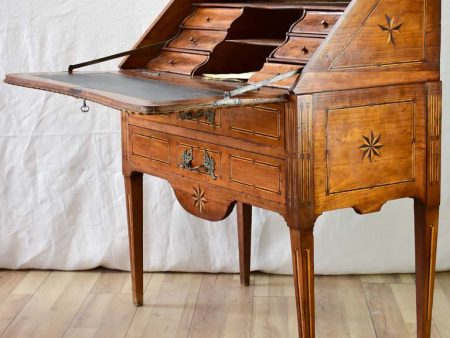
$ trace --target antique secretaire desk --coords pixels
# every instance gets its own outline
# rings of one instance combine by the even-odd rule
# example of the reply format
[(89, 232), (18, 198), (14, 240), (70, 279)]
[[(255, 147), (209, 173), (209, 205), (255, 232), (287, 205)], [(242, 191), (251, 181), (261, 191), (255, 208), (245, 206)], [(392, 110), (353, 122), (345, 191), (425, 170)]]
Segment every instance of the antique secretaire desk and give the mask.
[[(170, 182), (180, 203), (188, 212), (204, 219), (217, 221), (226, 218), (237, 203), (241, 277), (242, 284), (248, 284), (250, 260), (251, 205), (274, 211), (284, 216), (290, 230), (300, 337), (314, 337), (314, 296), (313, 229), (316, 218), (326, 211), (350, 207), (362, 214), (378, 211), (389, 200), (407, 197), (414, 198), (418, 337), (429, 337), (431, 319), (440, 195), (440, 138), (441, 122), (440, 45), (440, 0), (386, 0), (253, 2), (173, 0), (132, 50), (70, 67), (68, 72), (6, 75), (6, 83), (56, 92), (100, 103), (122, 111), (123, 167), (126, 189), (134, 302), (139, 306), (143, 302), (142, 215), (143, 210), (142, 173), (161, 177)], [(126, 55), (118, 72), (80, 72), (77, 68)], [(237, 74), (230, 77), (239, 77), (251, 71), (247, 83), (204, 79), (205, 74)]]

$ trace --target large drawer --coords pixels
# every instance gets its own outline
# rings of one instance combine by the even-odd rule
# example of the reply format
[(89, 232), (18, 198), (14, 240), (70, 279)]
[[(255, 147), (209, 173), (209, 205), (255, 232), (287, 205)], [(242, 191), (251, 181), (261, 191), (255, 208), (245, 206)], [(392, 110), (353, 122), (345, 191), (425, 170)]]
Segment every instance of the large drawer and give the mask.
[(208, 55), (188, 53), (181, 53), (177, 52), (163, 51), (160, 56), (154, 59), (148, 63), (147, 68), (153, 70), (161, 71), (170, 72), (187, 75), (191, 75), (195, 69), (207, 61)]
[(280, 203), (284, 203), (285, 183), (285, 173), (284, 160), (209, 143), (139, 127), (129, 126), (128, 131), (128, 157), (132, 164), (142, 169), (149, 168), (162, 170), (200, 181), (231, 189), (254, 196)]
[(167, 115), (151, 116), (130, 116), (129, 120), (132, 125), (145, 127), (151, 129), (162, 130), (172, 134), (185, 135), (191, 138), (200, 133), (207, 142), (217, 142), (219, 136), (221, 143), (230, 147), (236, 147), (266, 154), (277, 157), (282, 157), (284, 154), (284, 104), (268, 104), (263, 106), (243, 106), (226, 108), (201, 112), (193, 112), (175, 113)]
[(328, 34), (329, 32), (336, 23), (340, 17), (342, 13), (334, 13), (318, 11), (308, 11), (304, 17), (300, 21), (296, 23), (292, 29), (292, 33), (311, 33)]
[(215, 29), (222, 30), (227, 30), (236, 19), (242, 15), (242, 9), (220, 8), (197, 8), (194, 13), (183, 22), (182, 27), (189, 28)]

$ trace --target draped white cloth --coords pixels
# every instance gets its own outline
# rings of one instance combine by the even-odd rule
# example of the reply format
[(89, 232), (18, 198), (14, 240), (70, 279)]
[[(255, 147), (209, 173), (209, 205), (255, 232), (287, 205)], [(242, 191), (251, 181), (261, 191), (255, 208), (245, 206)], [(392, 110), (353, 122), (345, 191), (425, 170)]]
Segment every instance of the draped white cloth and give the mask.
[[(0, 268), (86, 269), (101, 266), (120, 269), (129, 269), (127, 231), (123, 180), (121, 171), (120, 116), (117, 111), (94, 104), (88, 114), (80, 113), (81, 102), (70, 97), (11, 86), (0, 83)], [(9, 72), (62, 71), (71, 63), (79, 62), (129, 49), (164, 7), (167, 0), (115, 0), (0, 0), (0, 77)], [(317, 273), (328, 274), (390, 272), (409, 272), (414, 270), (413, 237), (413, 205), (411, 199), (387, 203), (380, 213), (363, 216), (356, 215), (352, 210), (343, 210), (325, 214), (319, 218), (315, 230)], [(186, 213), (178, 203), (170, 187), (164, 180), (146, 176), (145, 181), (145, 270), (219, 271), (236, 273), (238, 266), (236, 222), (234, 213), (225, 221), (213, 223), (200, 220)], [(254, 208), (252, 243), (252, 269), (276, 273), (291, 273), (291, 264), (288, 229), (280, 215)], [(442, 62), (444, 86), (443, 185), (438, 256), (439, 269), (450, 269), (450, 124), (448, 84), (450, 73), (449, 53), (450, 29), (450, 3), (443, 0), (443, 51)], [(89, 68), (97, 70), (117, 69), (118, 60)]]

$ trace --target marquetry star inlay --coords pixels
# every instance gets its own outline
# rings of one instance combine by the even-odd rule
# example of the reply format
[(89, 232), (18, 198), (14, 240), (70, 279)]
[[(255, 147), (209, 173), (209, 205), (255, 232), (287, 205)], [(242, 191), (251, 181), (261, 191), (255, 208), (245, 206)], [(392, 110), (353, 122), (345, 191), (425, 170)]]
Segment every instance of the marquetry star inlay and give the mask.
[(372, 130), (369, 137), (365, 136), (362, 136), (363, 140), (363, 144), (359, 147), (363, 152), (363, 156), (362, 159), (368, 158), (368, 159), (372, 162), (375, 156), (380, 157), (381, 157), (380, 150), (384, 145), (380, 143), (381, 135), (380, 133), (376, 138)]
[(388, 37), (386, 45), (392, 44), (395, 45), (395, 41), (394, 32), (399, 31), (403, 24), (404, 23), (396, 24), (395, 22), (396, 18), (395, 16), (391, 18), (390, 16), (386, 15), (387, 25), (388, 26), (380, 25), (382, 24), (377, 25), (381, 28), (381, 30), (386, 32), (388, 33)]
[(201, 214), (205, 209), (206, 211), (206, 206), (207, 200), (205, 197), (205, 192), (199, 185), (198, 187), (194, 187), (194, 192), (192, 196), (192, 198), (194, 201), (194, 205), (200, 212)]

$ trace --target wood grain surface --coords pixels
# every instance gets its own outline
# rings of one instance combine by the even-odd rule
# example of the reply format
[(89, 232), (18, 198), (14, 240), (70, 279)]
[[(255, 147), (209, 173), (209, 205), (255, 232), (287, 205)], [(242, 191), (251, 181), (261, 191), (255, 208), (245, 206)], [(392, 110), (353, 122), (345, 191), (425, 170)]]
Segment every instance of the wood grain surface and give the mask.
[[(218, 274), (145, 273), (143, 281), (144, 289), (144, 306), (137, 308), (130, 303), (131, 287), (129, 273), (98, 269), (84, 272), (66, 272), (31, 270), (15, 271), (0, 270), (0, 337), (22, 337), (71, 338), (102, 337), (113, 338), (132, 337), (165, 338), (239, 338), (298, 337), (296, 321), (295, 295), (291, 277), (255, 273), (250, 276), (250, 287), (241, 286), (239, 275)], [(315, 324), (317, 338), (359, 338), (416, 337), (415, 295), (414, 276), (409, 274), (397, 275), (329, 276), (315, 277), (317, 318)], [(450, 336), (450, 273), (436, 273), (434, 312), (431, 328), (431, 338), (442, 338)]]

